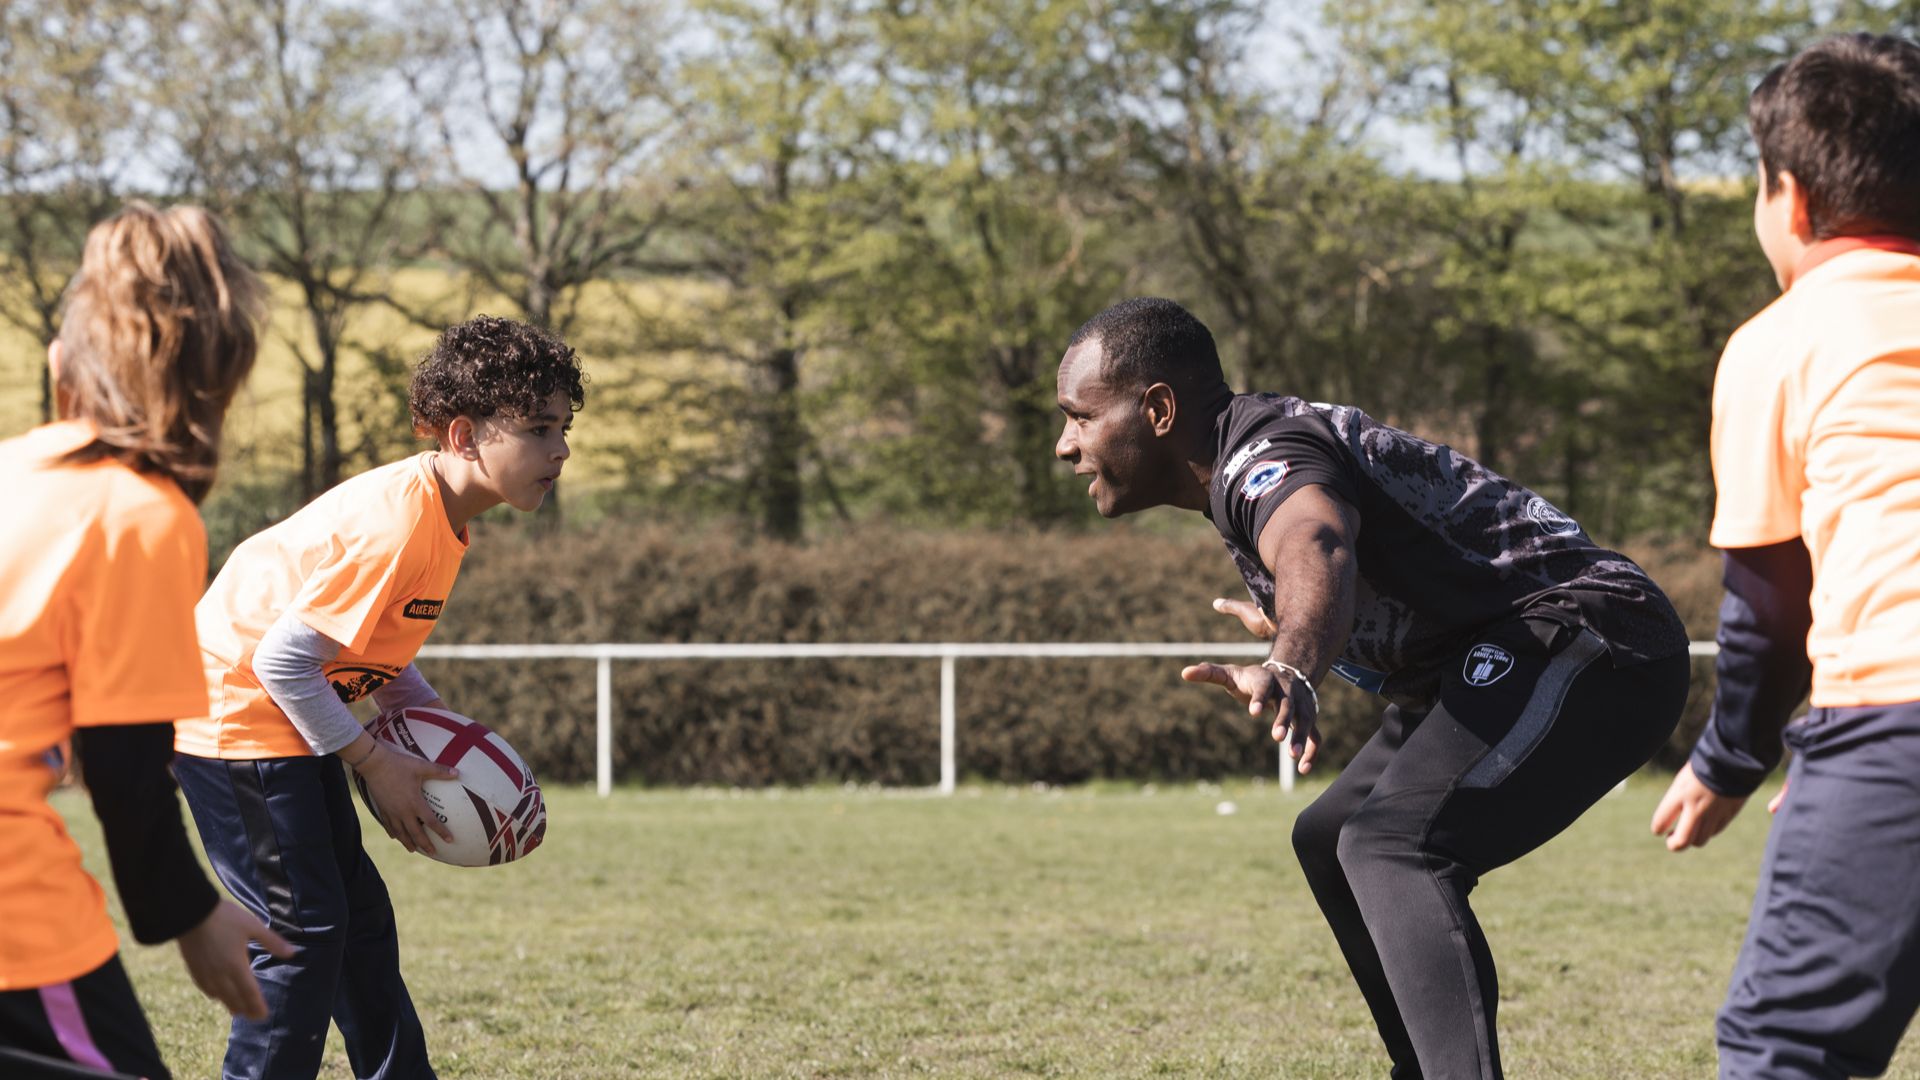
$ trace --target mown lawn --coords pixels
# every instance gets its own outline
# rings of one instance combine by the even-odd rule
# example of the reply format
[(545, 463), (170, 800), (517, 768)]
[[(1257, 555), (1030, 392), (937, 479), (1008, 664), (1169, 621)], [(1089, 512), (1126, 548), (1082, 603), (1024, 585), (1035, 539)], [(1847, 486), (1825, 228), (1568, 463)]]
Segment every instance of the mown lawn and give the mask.
[[(485, 870), (458, 870), (408, 855), (382, 836), (374, 850), (398, 905), (406, 969), (443, 1077), (1128, 1076), (1380, 1078), (1386, 1060), (1286, 844), (1291, 817), (1315, 792), (1241, 783), (1220, 788), (966, 789), (950, 800), (914, 793), (829, 789), (756, 793), (623, 790), (604, 802), (585, 789), (552, 790), (549, 841), (524, 864)], [(1659, 784), (1648, 779), (1605, 801), (1563, 838), (1483, 883), (1475, 900), (1502, 964), (1504, 1055), (1511, 1077), (1700, 1077), (1712, 1075), (1711, 1018), (1742, 930), (1766, 819), (1752, 812), (1707, 850), (1672, 858), (1644, 830)], [(225, 1022), (191, 987), (171, 948), (133, 948), (124, 954), (170, 1061), (181, 1078), (217, 1076)], [(97, 871), (105, 867), (84, 799), (58, 796)], [(1907, 1053), (1888, 1075), (1920, 1078), (1920, 1053)], [(324, 1076), (349, 1076), (335, 1036)]]

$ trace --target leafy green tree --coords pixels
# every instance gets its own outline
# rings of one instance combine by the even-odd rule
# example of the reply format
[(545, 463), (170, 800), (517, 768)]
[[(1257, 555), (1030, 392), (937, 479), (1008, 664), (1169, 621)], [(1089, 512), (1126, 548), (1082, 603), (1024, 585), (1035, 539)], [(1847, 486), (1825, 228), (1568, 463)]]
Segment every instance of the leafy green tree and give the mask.
[[(140, 172), (137, 73), (152, 43), (152, 25), (138, 4), (116, 0), (15, 0), (0, 7), (0, 262), (0, 318), (46, 345), (58, 334), (58, 315), (65, 286), (78, 266), (87, 229), (113, 211)], [(52, 418), (52, 388), (43, 365), (38, 393), (41, 417)]]
[[(636, 267), (670, 205), (650, 185), (655, 157), (675, 122), (667, 97), (669, 21), (657, 5), (641, 0), (561, 0), (532, 6), (515, 0), (434, 0), (401, 17), (396, 27), (418, 43), (401, 72), (427, 121), (434, 165), (429, 181), (438, 192), (429, 222), (438, 252), (469, 276), (469, 291), (453, 307), (470, 310), (480, 290), (507, 299), (525, 319), (567, 334), (580, 316), (581, 290)], [(450, 319), (431, 308), (412, 312), (428, 325), (444, 325)]]
[(685, 138), (677, 147), (680, 181), (700, 196), (686, 204), (672, 226), (674, 243), (647, 263), (651, 269), (693, 285), (664, 340), (721, 361), (730, 390), (714, 403), (739, 467), (728, 477), (761, 534), (781, 540), (798, 540), (805, 530), (806, 479), (810, 471), (823, 493), (833, 498), (828, 452), (808, 425), (808, 371), (857, 347), (833, 305), (865, 256), (856, 247), (892, 204), (890, 193), (871, 182), (871, 146), (887, 137), (894, 119), (877, 87), (870, 36), (866, 34), (860, 5), (839, 0), (701, 0), (691, 14), (701, 42), (683, 67)]
[[(980, 0), (962, 5), (893, 3), (876, 12), (873, 21), (888, 93), (909, 137), (886, 147), (886, 183), (899, 200), (896, 218), (884, 225), (894, 246), (870, 267), (864, 319), (891, 347), (875, 381), (886, 389), (870, 401), (900, 417), (910, 434), (881, 457), (886, 472), (912, 480), (892, 487), (909, 502), (1030, 523), (1056, 522), (1085, 512), (1051, 451), (1058, 433), (1053, 380), (1055, 362), (1074, 327), (1121, 292), (1128, 268), (1118, 259), (1124, 214), (1095, 178), (1120, 164), (1122, 130), (1115, 102), (1132, 89), (1120, 82), (1127, 70), (1113, 61), (1112, 12), (1103, 5), (1032, 0)], [(955, 482), (975, 489), (957, 507), (951, 500)], [(933, 479), (942, 470), (959, 474), (946, 481)]]
[(1621, 5), (1559, 0), (1517, 6), (1488, 0), (1363, 0), (1329, 7), (1327, 17), (1401, 119), (1424, 126), (1451, 159), (1433, 170), (1449, 204), (1439, 219), (1445, 278), (1460, 306), (1456, 332), (1477, 345), (1480, 393), (1459, 403), (1475, 411), (1474, 452), (1494, 464), (1557, 477), (1568, 508), (1620, 531), (1697, 521), (1708, 498), (1705, 433), (1713, 361), (1728, 332), (1767, 299), (1769, 280), (1737, 211), (1752, 168), (1744, 122), (1747, 91), (1768, 66), (1825, 29), (1815, 5), (1797, 0), (1645, 0)]
[(350, 454), (343, 438), (339, 380), (343, 351), (376, 351), (381, 343), (354, 340), (351, 318), (371, 304), (391, 300), (392, 268), (420, 254), (419, 231), (407, 219), (416, 185), (421, 127), (394, 105), (398, 88), (391, 77), (403, 49), (399, 37), (363, 9), (321, 0), (189, 0), (175, 25), (192, 47), (170, 53), (167, 73), (157, 85), (180, 150), (180, 185), (224, 209), (241, 231), (243, 244), (262, 269), (295, 287), (305, 318), (283, 341), (301, 368), (301, 496), (306, 499), (339, 483)]

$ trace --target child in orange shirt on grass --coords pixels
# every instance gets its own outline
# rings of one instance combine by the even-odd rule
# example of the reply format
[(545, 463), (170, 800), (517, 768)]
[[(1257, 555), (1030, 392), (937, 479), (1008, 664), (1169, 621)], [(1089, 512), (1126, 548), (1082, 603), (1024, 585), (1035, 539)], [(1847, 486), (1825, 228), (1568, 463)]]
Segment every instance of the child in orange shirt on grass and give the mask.
[(567, 461), (571, 415), (584, 403), (583, 376), (573, 350), (543, 330), (506, 319), (479, 317), (446, 330), (414, 374), (409, 399), (417, 431), (436, 437), (438, 448), (349, 479), (236, 549), (196, 609), (211, 713), (178, 723), (176, 771), (211, 861), (230, 891), (298, 947), (292, 958), (256, 951), (255, 966), (271, 1011), (267, 1019), (234, 1019), (223, 1075), (287, 1080), (317, 1075), (329, 1020), (339, 1027), (356, 1077), (389, 1079), (433, 1077), (422, 1028), (401, 975), (394, 912), (379, 873), (366, 852), (342, 763), (358, 771), (386, 829), (409, 851), (433, 851), (433, 834), (452, 839), (425, 801), (422, 780), (454, 777), (453, 771), (391, 749), (364, 732), (346, 705), (370, 694), (384, 712), (416, 705), (444, 707), (412, 662), (442, 612), (468, 544), (468, 522), (502, 502), (529, 513), (539, 507)]
[(287, 955), (287, 944), (211, 888), (188, 843), (169, 769), (176, 716), (205, 707), (191, 612), (207, 571), (205, 534), (195, 506), (211, 486), (225, 410), (255, 360), (261, 290), (212, 217), (191, 206), (162, 211), (136, 201), (91, 231), (48, 358), (61, 419), (0, 443), (0, 473), (11, 484), (8, 513), (0, 518), (0, 914), (0, 1076), (137, 1075), (159, 1080), (169, 1076), (120, 962), (103, 895), (46, 797), (64, 771), (63, 747), (69, 740), (83, 767), (133, 936), (142, 943), (176, 940), (195, 984), (237, 1015), (264, 1016), (265, 1006), (246, 961), (249, 940), (271, 955)]
[[(1726, 568), (1713, 713), (1689, 761), (1655, 811), (1652, 826), (1675, 852), (1704, 844), (1725, 827), (1792, 745), (1795, 753), (1770, 835), (1749, 927), (1717, 1025), (1720, 1076), (1726, 1080), (1876, 1076), (1884, 1072), (1920, 1001), (1920, 540), (1920, 45), (1900, 38), (1855, 34), (1822, 41), (1769, 72), (1751, 95), (1749, 113), (1761, 163), (1754, 230), (1783, 294), (1731, 336), (1715, 377), (1711, 452), (1717, 499), (1709, 541), (1724, 552)], [(1787, 723), (1810, 689), (1811, 711)]]

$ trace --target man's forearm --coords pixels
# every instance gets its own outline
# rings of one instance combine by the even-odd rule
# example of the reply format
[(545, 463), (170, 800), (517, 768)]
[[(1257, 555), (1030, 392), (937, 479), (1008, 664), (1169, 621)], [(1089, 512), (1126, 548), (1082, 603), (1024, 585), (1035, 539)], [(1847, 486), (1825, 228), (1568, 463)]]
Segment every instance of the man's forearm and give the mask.
[(1316, 686), (1344, 648), (1352, 627), (1355, 604), (1355, 560), (1351, 546), (1335, 527), (1323, 521), (1300, 521), (1282, 533), (1272, 561), (1275, 590), (1273, 621), (1276, 628), (1270, 658), (1303, 671)]
[(1786, 543), (1726, 551), (1725, 593), (1717, 638), (1716, 689), (1712, 713), (1690, 760), (1695, 776), (1712, 791), (1727, 796), (1749, 796), (1782, 757), (1781, 731), (1808, 690), (1812, 674), (1805, 643), (1810, 626), (1811, 565), (1805, 546), (1797, 539)]

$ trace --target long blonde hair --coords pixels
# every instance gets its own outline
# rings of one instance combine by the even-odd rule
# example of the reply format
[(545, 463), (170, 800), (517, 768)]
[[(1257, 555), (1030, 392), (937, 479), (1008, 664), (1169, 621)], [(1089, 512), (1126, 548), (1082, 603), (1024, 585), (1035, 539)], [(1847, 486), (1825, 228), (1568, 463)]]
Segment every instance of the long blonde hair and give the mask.
[(94, 442), (65, 456), (72, 463), (114, 458), (137, 470), (167, 475), (197, 504), (213, 484), (225, 412), (254, 364), (265, 303), (265, 287), (234, 251), (219, 220), (199, 206), (177, 206), (164, 211), (137, 199), (89, 231), (80, 269), (67, 288), (59, 337), (61, 354), (56, 395), (62, 417), (89, 420), (98, 432)]

